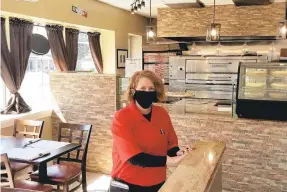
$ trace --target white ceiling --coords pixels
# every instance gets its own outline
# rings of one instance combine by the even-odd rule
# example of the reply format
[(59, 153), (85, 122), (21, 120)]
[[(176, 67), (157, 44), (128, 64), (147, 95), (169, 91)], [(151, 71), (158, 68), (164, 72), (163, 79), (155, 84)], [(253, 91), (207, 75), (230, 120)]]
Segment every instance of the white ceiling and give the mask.
[[(164, 4), (183, 3), (192, 3), (196, 1), (197, 0), (151, 0), (151, 8), (152, 6), (151, 13), (153, 18), (156, 18), (157, 14), (157, 8), (163, 8), (168, 7)], [(121, 8), (130, 11), (131, 7), (131, 4), (135, 1), (133, 0), (98, 0), (103, 2), (119, 8)], [(140, 9), (141, 10), (137, 12), (137, 14), (149, 17), (150, 7), (150, 0), (145, 0), (146, 6)], [(216, 5), (234, 4), (232, 0), (216, 0)], [(213, 5), (214, 0), (201, 0), (206, 6)], [(275, 2), (283, 2), (286, 0), (272, 0)]]

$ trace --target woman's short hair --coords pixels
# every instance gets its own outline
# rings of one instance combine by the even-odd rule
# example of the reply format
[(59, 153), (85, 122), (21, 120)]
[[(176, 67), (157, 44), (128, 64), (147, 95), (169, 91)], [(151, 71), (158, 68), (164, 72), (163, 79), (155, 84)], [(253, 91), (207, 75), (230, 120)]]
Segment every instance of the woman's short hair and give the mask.
[(142, 77), (145, 77), (149, 79), (153, 82), (155, 89), (155, 90), (157, 93), (157, 97), (158, 101), (156, 102), (163, 102), (165, 98), (165, 92), (164, 85), (162, 81), (154, 72), (147, 70), (141, 70), (143, 71), (138, 71), (134, 73), (130, 80), (128, 88), (126, 92), (126, 96), (129, 102), (133, 101), (133, 93), (132, 89), (134, 89), (135, 90), (137, 85), (139, 81)]

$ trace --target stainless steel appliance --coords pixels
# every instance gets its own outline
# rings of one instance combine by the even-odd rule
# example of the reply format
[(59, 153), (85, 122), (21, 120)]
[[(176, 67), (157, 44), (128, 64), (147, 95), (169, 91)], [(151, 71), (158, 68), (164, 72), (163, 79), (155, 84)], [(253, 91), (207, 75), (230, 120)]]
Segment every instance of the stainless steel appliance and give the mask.
[(262, 62), (267, 62), (267, 56), (244, 56), (234, 55), (224, 56), (207, 55), (203, 56), (174, 56), (170, 57), (169, 74), (169, 91), (174, 92), (191, 92), (194, 94), (194, 98), (219, 99), (232, 100), (232, 93), (234, 93), (237, 82), (237, 77), (238, 67), (240, 62), (247, 62), (251, 63)]

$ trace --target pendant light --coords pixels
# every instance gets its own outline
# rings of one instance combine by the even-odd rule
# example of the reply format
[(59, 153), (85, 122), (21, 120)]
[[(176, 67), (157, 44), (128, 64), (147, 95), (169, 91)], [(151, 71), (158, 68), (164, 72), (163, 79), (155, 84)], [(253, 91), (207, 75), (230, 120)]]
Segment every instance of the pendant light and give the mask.
[(220, 34), (221, 24), (215, 23), (215, 0), (214, 0), (213, 13), (213, 21), (211, 25), (209, 27), (208, 25), (207, 32), (206, 41), (219, 41), (220, 39)]
[(150, 1), (150, 22), (148, 26), (146, 26), (146, 30), (147, 42), (154, 41), (156, 40), (156, 26), (152, 25), (151, 10), (151, 0)]
[(277, 32), (277, 39), (279, 39), (283, 40), (287, 39), (287, 0), (286, 0), (285, 5), (285, 20), (278, 23)]

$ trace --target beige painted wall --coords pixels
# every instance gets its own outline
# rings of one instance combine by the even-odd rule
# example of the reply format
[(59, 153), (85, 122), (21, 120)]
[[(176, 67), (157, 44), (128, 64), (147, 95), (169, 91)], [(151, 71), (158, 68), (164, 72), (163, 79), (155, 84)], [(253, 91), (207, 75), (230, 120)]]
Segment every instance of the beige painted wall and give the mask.
[(141, 36), (130, 35), (130, 55), (128, 55), (132, 58), (142, 58), (142, 40)]
[[(10, 0), (1, 0), (1, 10), (4, 11), (26, 15), (41, 18), (84, 26), (95, 28), (108, 30), (115, 31), (115, 45), (116, 49), (128, 49), (128, 34), (130, 33), (143, 36), (143, 42), (145, 39), (145, 27), (148, 23), (148, 19), (144, 17), (137, 15), (131, 15), (129, 11), (127, 11), (117, 8), (95, 0), (72, 0), (74, 1), (66, 0), (40, 0), (36, 3), (26, 2), (22, 0), (18, 1)], [(89, 16), (86, 18), (72, 12), (72, 4), (87, 11)], [(110, 54), (114, 54), (112, 50)], [(114, 61), (116, 66), (115, 59)]]

